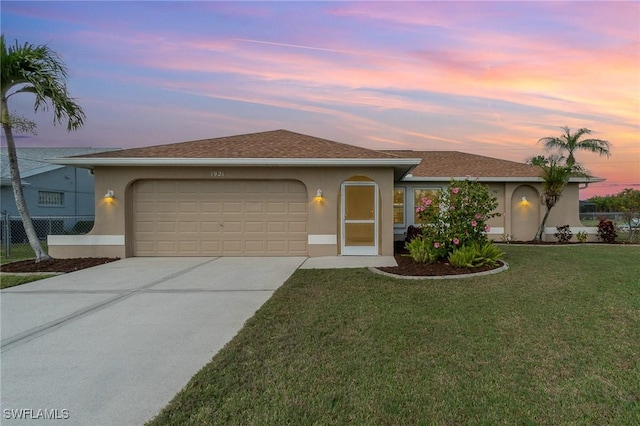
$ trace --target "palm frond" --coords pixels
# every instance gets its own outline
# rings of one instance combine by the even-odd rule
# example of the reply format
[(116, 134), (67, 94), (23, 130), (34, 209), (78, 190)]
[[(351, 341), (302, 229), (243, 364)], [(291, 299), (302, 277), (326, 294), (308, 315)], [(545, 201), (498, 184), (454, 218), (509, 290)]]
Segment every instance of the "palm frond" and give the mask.
[(70, 95), (67, 89), (67, 69), (58, 54), (45, 45), (35, 46), (28, 43), (21, 45), (16, 41), (14, 45), (7, 47), (3, 34), (0, 41), (2, 98), (7, 99), (15, 94), (24, 93), (31, 93), (35, 95), (34, 108), (36, 112), (41, 109), (46, 110), (53, 109), (54, 124), (62, 123), (66, 119), (68, 130), (74, 130), (82, 126), (86, 117), (82, 109)]

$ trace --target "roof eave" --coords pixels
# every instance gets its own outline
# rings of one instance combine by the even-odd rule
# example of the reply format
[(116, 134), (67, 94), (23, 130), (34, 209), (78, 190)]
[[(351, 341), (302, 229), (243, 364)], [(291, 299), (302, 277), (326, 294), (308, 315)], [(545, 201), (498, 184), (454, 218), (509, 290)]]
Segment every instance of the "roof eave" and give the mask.
[[(411, 182), (424, 182), (428, 181), (433, 182), (448, 182), (453, 179), (458, 180), (476, 180), (482, 182), (543, 182), (543, 178), (534, 176), (528, 177), (511, 177), (507, 176), (501, 177), (478, 177), (470, 176), (454, 177), (456, 176), (446, 177), (406, 176), (402, 181)], [(593, 183), (606, 181), (604, 178), (594, 177), (571, 177), (568, 183)]]
[(310, 167), (360, 167), (364, 166), (383, 167), (393, 167), (395, 180), (401, 179), (421, 162), (421, 158), (123, 158), (105, 157), (101, 158), (89, 157), (81, 158), (54, 158), (46, 161), (56, 164), (93, 169), (97, 167), (128, 167), (195, 166), (249, 166)]

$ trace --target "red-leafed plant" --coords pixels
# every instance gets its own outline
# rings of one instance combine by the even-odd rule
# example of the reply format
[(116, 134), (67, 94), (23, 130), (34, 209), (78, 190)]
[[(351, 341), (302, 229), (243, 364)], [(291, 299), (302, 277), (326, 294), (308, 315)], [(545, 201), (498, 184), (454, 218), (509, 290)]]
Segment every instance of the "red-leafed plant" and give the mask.
[(617, 236), (616, 226), (612, 221), (604, 219), (600, 219), (598, 226), (597, 236), (601, 239), (606, 243), (614, 243)]

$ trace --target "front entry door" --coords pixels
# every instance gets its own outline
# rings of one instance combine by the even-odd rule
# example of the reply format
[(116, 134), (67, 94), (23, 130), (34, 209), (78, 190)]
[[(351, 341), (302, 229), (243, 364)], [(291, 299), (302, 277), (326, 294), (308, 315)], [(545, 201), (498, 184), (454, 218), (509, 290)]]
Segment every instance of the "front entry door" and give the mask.
[(378, 185), (374, 182), (344, 182), (342, 186), (341, 196), (342, 214), (341, 234), (342, 238), (341, 245), (341, 254), (346, 255), (378, 255)]

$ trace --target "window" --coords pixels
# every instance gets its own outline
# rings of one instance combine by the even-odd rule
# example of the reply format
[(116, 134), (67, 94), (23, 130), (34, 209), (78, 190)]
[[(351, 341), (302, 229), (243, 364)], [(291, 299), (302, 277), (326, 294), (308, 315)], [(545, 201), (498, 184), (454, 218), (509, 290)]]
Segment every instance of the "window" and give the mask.
[(404, 226), (405, 218), (405, 188), (394, 188), (393, 211), (394, 225), (400, 226)]
[(419, 222), (418, 214), (415, 212), (415, 208), (421, 205), (423, 198), (427, 198), (431, 199), (434, 203), (439, 201), (438, 200), (440, 188), (414, 188), (414, 224), (418, 224)]
[(41, 206), (64, 206), (64, 193), (60, 192), (38, 191), (38, 204)]

